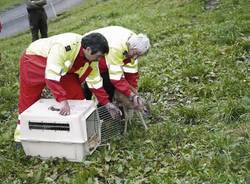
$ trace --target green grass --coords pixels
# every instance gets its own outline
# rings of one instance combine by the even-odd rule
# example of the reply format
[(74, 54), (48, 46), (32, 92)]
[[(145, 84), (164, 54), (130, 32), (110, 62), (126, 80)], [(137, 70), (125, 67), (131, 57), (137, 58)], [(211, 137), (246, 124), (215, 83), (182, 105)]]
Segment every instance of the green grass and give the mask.
[(129, 127), (129, 133), (121, 139), (112, 141), (110, 150), (106, 147), (101, 147), (82, 163), (72, 163), (58, 159), (43, 161), (37, 158), (26, 158), (22, 150), (16, 151), (13, 141), (13, 134), (17, 117), (18, 79), (18, 60), (20, 55), (29, 43), (31, 34), (27, 32), (11, 38), (1, 40), (0, 48), (1, 52), (0, 73), (0, 117), (1, 121), (0, 134), (0, 183), (93, 183), (97, 180), (101, 183), (196, 183), (250, 183), (250, 78), (249, 72), (250, 62), (250, 44), (247, 38), (250, 34), (250, 4), (248, 0), (221, 0), (219, 6), (212, 11), (204, 11), (202, 0), (153, 0), (123, 1), (119, 0), (99, 1), (87, 0), (81, 5), (63, 14), (49, 23), (49, 36), (65, 32), (83, 33), (96, 28), (111, 25), (121, 25), (139, 32), (147, 33), (152, 41), (152, 48), (148, 55), (140, 60), (141, 79), (140, 84), (140, 91), (151, 98), (153, 106), (153, 117), (148, 121), (149, 129), (146, 133), (139, 123)]
[(25, 2), (23, 1), (25, 0), (1, 0), (0, 3), (0, 12), (3, 11), (5, 11), (16, 5), (18, 5)]

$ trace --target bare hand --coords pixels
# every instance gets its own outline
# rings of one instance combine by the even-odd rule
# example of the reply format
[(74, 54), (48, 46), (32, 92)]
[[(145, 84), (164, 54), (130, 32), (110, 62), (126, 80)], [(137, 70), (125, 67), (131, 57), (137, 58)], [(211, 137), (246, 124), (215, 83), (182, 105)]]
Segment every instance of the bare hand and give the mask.
[(63, 115), (64, 116), (70, 115), (70, 107), (67, 100), (65, 100), (61, 102), (62, 107), (61, 108), (59, 114)]

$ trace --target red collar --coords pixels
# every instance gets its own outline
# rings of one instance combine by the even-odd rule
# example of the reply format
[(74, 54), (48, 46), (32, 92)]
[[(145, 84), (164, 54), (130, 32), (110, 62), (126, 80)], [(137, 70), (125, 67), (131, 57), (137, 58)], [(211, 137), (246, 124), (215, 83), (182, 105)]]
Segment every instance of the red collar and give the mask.
[(123, 63), (126, 64), (132, 62), (130, 61), (132, 60), (127, 58), (123, 60)]
[(80, 50), (75, 60), (76, 61), (79, 63), (83, 63), (82, 64), (87, 62), (91, 63), (92, 62), (88, 60), (85, 56), (84, 51), (85, 49), (82, 47), (80, 47)]
[(81, 60), (87, 60), (85, 57), (83, 50), (86, 50), (82, 47), (80, 47), (80, 50), (77, 56), (77, 59), (79, 57), (83, 59)]

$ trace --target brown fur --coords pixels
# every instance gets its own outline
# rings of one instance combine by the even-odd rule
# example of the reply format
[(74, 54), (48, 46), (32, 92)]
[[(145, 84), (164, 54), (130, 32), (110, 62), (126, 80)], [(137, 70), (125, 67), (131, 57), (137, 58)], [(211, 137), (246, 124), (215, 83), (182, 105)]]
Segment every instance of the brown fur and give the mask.
[[(136, 108), (134, 108), (134, 106), (132, 102), (130, 101), (128, 97), (119, 92), (120, 91), (115, 90), (114, 96), (114, 100), (117, 105), (123, 107), (124, 114), (125, 118), (125, 126), (124, 133), (128, 132), (127, 131), (127, 127), (128, 121), (130, 124), (133, 118), (135, 114), (136, 115), (137, 115), (142, 123), (145, 129), (147, 130), (148, 128), (144, 120), (143, 115), (147, 114), (147, 116), (150, 112), (150, 109), (148, 103), (147, 104), (144, 100), (144, 104), (143, 102), (142, 105)], [(132, 91), (136, 94), (138, 94), (134, 92), (135, 91)]]

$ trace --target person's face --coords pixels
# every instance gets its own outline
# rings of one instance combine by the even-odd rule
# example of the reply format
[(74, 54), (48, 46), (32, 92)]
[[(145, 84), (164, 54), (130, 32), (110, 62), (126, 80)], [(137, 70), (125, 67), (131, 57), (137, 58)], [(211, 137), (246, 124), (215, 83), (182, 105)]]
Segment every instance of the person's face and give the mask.
[(129, 49), (128, 52), (128, 58), (131, 59), (138, 59), (139, 57), (143, 55), (143, 54), (139, 52), (137, 48), (131, 48), (133, 49)]
[(91, 48), (87, 47), (86, 49), (83, 49), (85, 56), (89, 61), (91, 61), (100, 60), (98, 59), (104, 55), (102, 52), (98, 51), (97, 53), (93, 54), (90, 53), (92, 52)]

